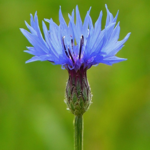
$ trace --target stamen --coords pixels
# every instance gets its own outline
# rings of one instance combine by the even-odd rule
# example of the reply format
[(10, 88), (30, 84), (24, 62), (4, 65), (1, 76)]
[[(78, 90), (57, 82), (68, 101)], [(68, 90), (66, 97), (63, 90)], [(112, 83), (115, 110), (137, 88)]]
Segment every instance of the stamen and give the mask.
[(72, 38), (71, 41), (71, 45), (73, 50), (73, 44), (74, 46), (73, 40)]
[(64, 35), (63, 39), (62, 39), (65, 52), (66, 55), (69, 59), (68, 51), (67, 53), (64, 41), (65, 37)]
[(79, 60), (81, 57), (81, 55), (82, 47), (84, 43), (84, 36), (82, 34), (81, 38), (80, 43), (79, 56)]
[(68, 47), (68, 51), (70, 56), (73, 63), (74, 65), (75, 62), (72, 56), (70, 49)]

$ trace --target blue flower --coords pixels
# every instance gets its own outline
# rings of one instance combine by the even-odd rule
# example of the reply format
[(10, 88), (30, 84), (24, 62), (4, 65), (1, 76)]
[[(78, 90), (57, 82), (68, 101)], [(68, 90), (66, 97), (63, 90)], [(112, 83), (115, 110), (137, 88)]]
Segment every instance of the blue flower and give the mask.
[(45, 21), (49, 23), (49, 28), (48, 30), (43, 20), (42, 25), (43, 29), (44, 37), (42, 35), (39, 27), (38, 18), (36, 12), (34, 18), (31, 14), (30, 22), (30, 26), (26, 21), (25, 23), (30, 32), (24, 29), (20, 30), (32, 45), (34, 47), (27, 47), (28, 50), (24, 51), (28, 53), (34, 55), (30, 60), (26, 61), (27, 63), (40, 60), (41, 61), (48, 61), (54, 63), (52, 64), (60, 65), (68, 70), (78, 70), (82, 67), (85, 69), (89, 69), (93, 65), (98, 65), (99, 63), (103, 63), (109, 65), (120, 62), (126, 60), (126, 59), (115, 56), (119, 50), (123, 47), (125, 42), (126, 42), (130, 35), (130, 33), (127, 34), (123, 40), (119, 41), (118, 42), (120, 31), (119, 21), (116, 26), (118, 11), (115, 17), (110, 13), (106, 5), (105, 5), (107, 12), (106, 24), (104, 29), (101, 29), (102, 10), (94, 26), (93, 25), (92, 20), (90, 16), (90, 12), (91, 8), (89, 10), (86, 15), (83, 24), (82, 22), (78, 8), (76, 5), (76, 24), (74, 21), (74, 9), (71, 14), (72, 15), (68, 14), (69, 20), (70, 20), (68, 26), (64, 19), (61, 10), (61, 6), (59, 12), (59, 19), (60, 25), (55, 24), (52, 19), (45, 19)]

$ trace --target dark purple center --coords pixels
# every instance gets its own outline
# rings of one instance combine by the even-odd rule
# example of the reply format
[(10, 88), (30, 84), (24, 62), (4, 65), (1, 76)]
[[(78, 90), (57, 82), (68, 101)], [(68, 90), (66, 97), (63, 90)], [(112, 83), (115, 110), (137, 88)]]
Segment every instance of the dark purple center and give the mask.
[[(74, 65), (74, 63), (75, 63), (72, 52), (71, 51), (69, 47), (68, 50), (69, 51), (67, 51), (64, 40), (65, 39), (65, 35), (62, 39), (64, 49), (65, 53), (68, 58), (72, 58), (71, 59)], [(82, 48), (84, 44), (84, 36), (82, 35), (81, 37), (79, 51), (79, 59), (81, 59)], [(72, 49), (73, 50), (74, 43), (73, 39), (71, 39), (71, 43)]]

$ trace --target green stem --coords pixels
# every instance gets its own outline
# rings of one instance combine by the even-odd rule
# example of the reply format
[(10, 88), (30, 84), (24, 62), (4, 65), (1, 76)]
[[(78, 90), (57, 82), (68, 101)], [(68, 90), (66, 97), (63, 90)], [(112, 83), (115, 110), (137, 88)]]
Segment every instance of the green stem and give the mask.
[(75, 125), (75, 150), (83, 150), (83, 124), (82, 115), (80, 116), (75, 116), (74, 127)]

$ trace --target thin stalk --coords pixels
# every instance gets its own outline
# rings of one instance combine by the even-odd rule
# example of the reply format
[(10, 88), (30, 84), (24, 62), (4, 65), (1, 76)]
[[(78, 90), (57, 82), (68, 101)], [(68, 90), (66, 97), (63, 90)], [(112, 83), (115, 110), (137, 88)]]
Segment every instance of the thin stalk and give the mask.
[(75, 130), (75, 150), (83, 150), (83, 119), (82, 115), (80, 116), (75, 116), (74, 124)]

